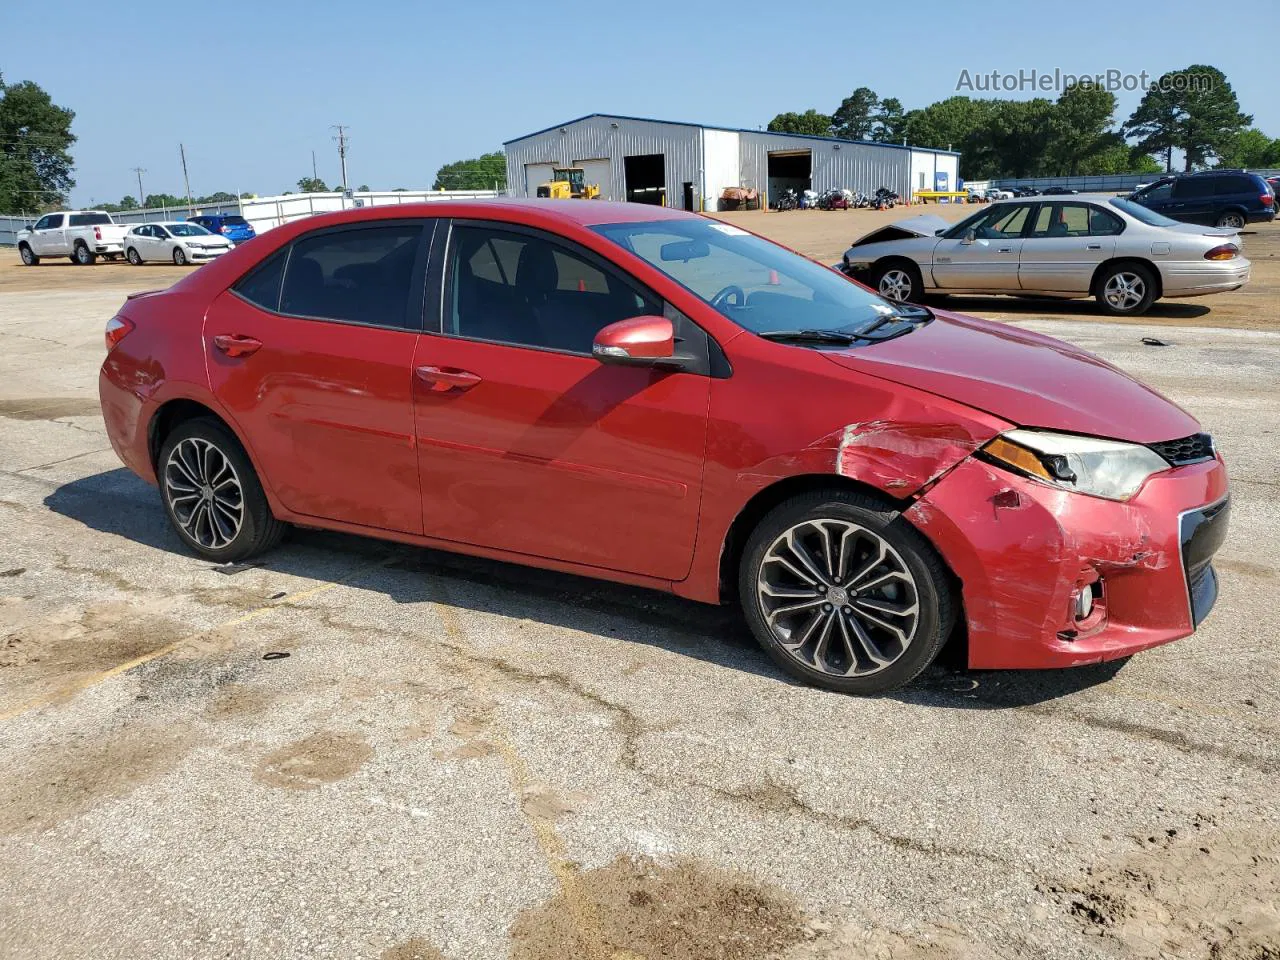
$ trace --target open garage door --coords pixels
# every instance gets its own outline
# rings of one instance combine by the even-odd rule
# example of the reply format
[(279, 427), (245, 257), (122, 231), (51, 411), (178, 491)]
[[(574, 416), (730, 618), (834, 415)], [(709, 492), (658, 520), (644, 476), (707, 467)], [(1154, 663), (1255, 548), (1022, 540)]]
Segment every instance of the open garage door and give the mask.
[(665, 156), (661, 154), (644, 155), (624, 157), (624, 170), (627, 201), (660, 205), (666, 205), (665, 174)]
[(812, 159), (811, 150), (802, 150), (770, 152), (767, 156), (768, 198), (770, 207), (775, 205), (777, 198), (790, 188), (798, 192), (811, 188), (812, 178)]
[(600, 200), (611, 200), (615, 199), (612, 195), (611, 164), (610, 160), (606, 159), (588, 159), (575, 161), (574, 166), (582, 168), (584, 172), (584, 183), (589, 185), (593, 184), (598, 186), (600, 190)]
[(556, 165), (552, 163), (525, 164), (525, 197), (535, 197), (537, 188), (540, 184), (550, 182), (553, 178), (553, 172)]

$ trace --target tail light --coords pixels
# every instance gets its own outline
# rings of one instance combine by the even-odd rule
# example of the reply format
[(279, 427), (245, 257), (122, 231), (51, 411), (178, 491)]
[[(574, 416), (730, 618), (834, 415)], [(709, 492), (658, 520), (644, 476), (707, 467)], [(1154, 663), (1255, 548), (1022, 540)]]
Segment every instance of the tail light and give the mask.
[(107, 322), (105, 330), (105, 343), (106, 349), (109, 353), (125, 336), (136, 328), (133, 322), (121, 316), (116, 316)]
[(1274, 204), (1275, 198), (1271, 193), (1265, 193), (1260, 195), (1260, 199), (1264, 206), (1270, 207)]
[(1239, 249), (1235, 244), (1227, 243), (1215, 247), (1207, 251), (1204, 255), (1204, 259), (1217, 261), (1230, 260), (1237, 256)]
[(231, 231), (231, 226), (225, 225), (220, 228), (220, 233), (225, 234), (229, 234)]
[(94, 235), (96, 240), (101, 241), (102, 237), (101, 228), (96, 226), (94, 228)]

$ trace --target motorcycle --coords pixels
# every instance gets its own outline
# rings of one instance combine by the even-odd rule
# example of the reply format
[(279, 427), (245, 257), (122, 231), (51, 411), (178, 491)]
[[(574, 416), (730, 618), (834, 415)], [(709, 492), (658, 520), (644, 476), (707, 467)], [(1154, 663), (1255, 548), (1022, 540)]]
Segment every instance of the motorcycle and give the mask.
[(890, 190), (886, 187), (879, 187), (872, 199), (872, 207), (877, 210), (891, 209), (895, 206), (899, 199), (899, 194)]
[(799, 204), (799, 197), (797, 193), (794, 189), (787, 189), (775, 199), (774, 208), (778, 211), (786, 211), (798, 209)]

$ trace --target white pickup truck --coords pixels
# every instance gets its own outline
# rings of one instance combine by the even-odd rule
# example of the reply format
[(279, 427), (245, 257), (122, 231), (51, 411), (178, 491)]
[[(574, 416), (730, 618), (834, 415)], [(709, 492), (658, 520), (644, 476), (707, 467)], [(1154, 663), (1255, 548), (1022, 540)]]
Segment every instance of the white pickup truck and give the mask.
[(30, 266), (38, 264), (41, 258), (67, 256), (77, 264), (92, 265), (100, 255), (115, 261), (123, 256), (123, 237), (130, 227), (116, 224), (108, 213), (100, 211), (67, 211), (45, 214), (30, 228), (19, 232), (16, 239), (19, 252), (24, 263)]

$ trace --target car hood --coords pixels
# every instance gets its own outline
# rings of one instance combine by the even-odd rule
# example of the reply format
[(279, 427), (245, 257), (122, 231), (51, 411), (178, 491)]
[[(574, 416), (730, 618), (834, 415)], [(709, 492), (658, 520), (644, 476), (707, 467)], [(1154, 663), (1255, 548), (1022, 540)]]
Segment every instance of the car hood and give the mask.
[(1142, 443), (1152, 443), (1185, 437), (1201, 430), (1197, 421), (1173, 402), (1098, 357), (1059, 340), (1006, 325), (936, 310), (936, 319), (907, 334), (882, 343), (823, 354), (835, 363), (847, 368), (949, 398), (1021, 426), (1050, 429)]
[(199, 246), (229, 246), (230, 242), (225, 237), (214, 234), (201, 235), (177, 238), (188, 244), (193, 244)]
[(917, 216), (898, 221), (877, 229), (854, 241), (853, 246), (859, 246), (887, 241), (921, 237), (934, 237), (937, 230), (948, 228), (953, 224), (936, 215), (922, 214)]

